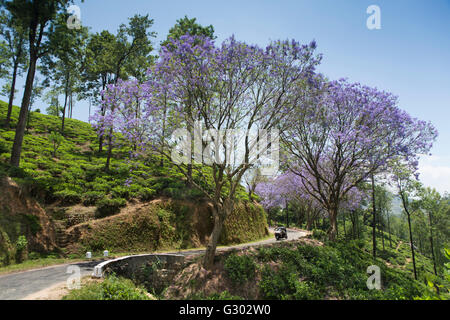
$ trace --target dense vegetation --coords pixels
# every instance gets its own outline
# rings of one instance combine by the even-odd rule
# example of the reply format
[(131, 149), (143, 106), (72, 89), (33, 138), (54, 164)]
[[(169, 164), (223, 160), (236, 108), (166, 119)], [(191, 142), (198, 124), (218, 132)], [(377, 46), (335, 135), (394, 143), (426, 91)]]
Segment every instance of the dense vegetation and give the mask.
[(89, 283), (83, 286), (79, 289), (72, 290), (69, 294), (63, 297), (63, 300), (154, 300), (154, 298), (145, 291), (145, 289), (138, 287), (129, 279), (119, 278), (114, 276), (110, 276), (100, 283)]
[[(0, 175), (12, 177), (29, 194), (38, 199), (54, 220), (62, 222), (69, 227), (81, 222), (77, 230), (83, 230), (82, 236), (71, 237), (69, 246), (61, 252), (56, 252), (56, 256), (66, 253), (74, 257), (82, 255), (86, 251), (100, 252), (106, 249), (115, 252), (131, 252), (186, 248), (204, 245), (211, 228), (210, 213), (204, 198), (197, 190), (188, 186), (183, 176), (166, 162), (162, 166), (159, 158), (127, 160), (129, 146), (118, 136), (117, 148), (109, 170), (104, 170), (105, 152), (99, 154), (92, 146), (98, 144), (98, 138), (93, 128), (88, 123), (66, 118), (65, 133), (56, 149), (50, 135), (58, 131), (60, 121), (58, 117), (31, 112), (23, 147), (22, 164), (20, 168), (11, 167), (7, 162), (13, 131), (0, 128)], [(250, 203), (247, 192), (242, 187), (239, 191), (241, 203), (227, 222), (220, 243), (225, 244), (253, 241), (265, 237), (267, 230), (264, 210), (260, 206)], [(20, 246), (19, 239), (28, 229), (40, 230), (39, 220), (33, 215), (11, 217), (0, 212), (2, 239), (2, 259), (5, 264), (22, 261), (15, 253)], [(152, 206), (103, 222), (87, 221), (114, 215), (127, 205), (132, 207), (162, 197), (173, 202), (164, 202), (163, 207)], [(12, 109), (11, 126), (16, 124), (18, 113), (18, 107)], [(46, 256), (45, 252), (28, 252), (31, 258)], [(5, 115), (7, 107), (6, 103), (0, 101), (0, 115)], [(74, 216), (69, 215), (73, 206), (79, 206)], [(202, 226), (193, 225), (195, 219), (201, 221)], [(207, 185), (203, 178), (200, 183)]]
[[(232, 255), (223, 262), (228, 279), (236, 286), (251, 283), (258, 284), (244, 298), (293, 299), (340, 298), (347, 299), (410, 299), (428, 294), (422, 283), (428, 283), (443, 298), (448, 292), (447, 271), (450, 203), (449, 196), (422, 186), (418, 180), (418, 162), (420, 155), (429, 153), (438, 134), (433, 124), (412, 117), (398, 106), (398, 98), (391, 93), (343, 79), (332, 81), (316, 70), (322, 59), (315, 41), (303, 45), (295, 40), (275, 40), (263, 47), (246, 43), (231, 36), (218, 46), (213, 26), (202, 26), (187, 17), (176, 21), (155, 56), (153, 21), (149, 15), (134, 15), (114, 33), (104, 30), (93, 34), (66, 12), (72, 0), (0, 1), (0, 77), (6, 80), (4, 91), (9, 97), (8, 103), (0, 102), (0, 175), (5, 187), (11, 178), (20, 185), (13, 193), (18, 202), (3, 204), (0, 213), (0, 257), (4, 265), (25, 260), (43, 229), (49, 232), (39, 240), (61, 254), (105, 250), (142, 251), (207, 245), (202, 264), (209, 271), (216, 267), (216, 246), (220, 244), (254, 240), (266, 236), (266, 216), (255, 200), (260, 202), (268, 212), (270, 220), (311, 230), (314, 237), (327, 243), (323, 247), (292, 245), (262, 249), (247, 256)], [(107, 291), (125, 290), (123, 298), (141, 298), (129, 284), (112, 277), (98, 287), (88, 288), (85, 294), (104, 299)], [(380, 265), (384, 279), (383, 290), (370, 292), (364, 290), (365, 267), (374, 263)], [(87, 100), (96, 107), (89, 124), (72, 119), (76, 99)], [(20, 109), (13, 106), (17, 78), (24, 71), (26, 77)], [(42, 97), (48, 104), (45, 115), (33, 107), (37, 97)], [(26, 213), (32, 200), (24, 199), (25, 194), (41, 203), (34, 215)], [(392, 199), (401, 201), (401, 215), (392, 215)], [(212, 296), (229, 298), (228, 293), (214, 292)], [(53, 226), (43, 228), (48, 219)], [(43, 206), (51, 220), (40, 210)]]
[[(405, 268), (405, 261), (394, 261), (404, 259), (404, 253), (391, 251), (389, 257), (373, 259), (370, 248), (366, 248), (364, 242), (359, 240), (330, 242), (322, 244), (309, 240), (303, 240), (296, 242), (287, 242), (259, 247), (255, 250), (232, 251), (220, 254), (214, 270), (204, 275), (201, 269), (190, 266), (176, 278), (175, 282), (166, 290), (164, 298), (232, 299), (321, 300), (326, 299), (389, 300), (438, 298), (432, 282), (414, 280), (411, 275), (411, 265)], [(373, 265), (380, 267), (381, 281), (381, 290), (369, 290), (367, 286), (368, 275), (367, 268)], [(439, 298), (448, 298), (448, 294), (444, 293)], [(428, 258), (422, 260), (430, 267)]]

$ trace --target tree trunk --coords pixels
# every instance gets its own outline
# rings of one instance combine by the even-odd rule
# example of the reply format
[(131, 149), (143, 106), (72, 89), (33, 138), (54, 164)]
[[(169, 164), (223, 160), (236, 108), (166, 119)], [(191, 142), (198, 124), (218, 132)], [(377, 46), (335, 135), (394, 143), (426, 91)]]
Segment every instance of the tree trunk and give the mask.
[(286, 227), (289, 228), (289, 217), (288, 204), (286, 200), (285, 201), (285, 215), (286, 223)]
[(13, 145), (11, 155), (10, 163), (12, 166), (19, 167), (20, 163), (20, 158), (25, 130), (29, 105), (33, 88), (33, 84), (35, 75), (37, 58), (36, 54), (31, 54), (30, 60), (30, 64), (28, 69), (24, 92), (22, 100), (20, 112)]
[(372, 173), (371, 177), (372, 191), (372, 199), (373, 219), (372, 238), (373, 244), (373, 258), (376, 258), (376, 212), (375, 193), (374, 176)]
[(18, 66), (18, 62), (14, 62), (13, 73), (11, 85), (11, 89), (9, 98), (7, 115), (5, 123), (5, 128), (8, 130), (10, 126), (11, 114), (12, 114), (13, 102), (15, 93), (15, 89), (17, 74)]
[(346, 238), (346, 233), (347, 235), (346, 228), (345, 213), (344, 211), (343, 216), (343, 224), (344, 234), (344, 238)]
[[(101, 153), (103, 150), (104, 132), (99, 138), (99, 151), (97, 152)], [(102, 93), (105, 90), (106, 86), (106, 78), (102, 83)], [(105, 109), (102, 105), (101, 110), (101, 112), (104, 117), (105, 114)], [(101, 100), (103, 101), (104, 100), (103, 93), (101, 96)]]
[(331, 241), (335, 241), (337, 236), (337, 210), (338, 209), (334, 208), (330, 210), (329, 211), (329, 216), (330, 226), (328, 232), (330, 242)]
[(409, 232), (410, 244), (412, 254), (412, 258), (414, 275), (415, 280), (417, 280), (417, 275), (415, 259), (415, 254), (413, 240), (411, 224), (410, 214), (407, 206), (405, 197), (404, 196), (402, 192), (401, 195), (401, 196), (404, 209), (407, 215), (408, 221)]
[(391, 231), (390, 224), (390, 216), (388, 211), (387, 214), (387, 219), (388, 227), (389, 241), (389, 245), (391, 249), (392, 247)]
[(214, 218), (214, 226), (206, 249), (204, 258), (203, 265), (205, 269), (211, 269), (214, 264), (214, 259), (217, 246), (224, 224), (226, 217), (232, 212), (233, 206), (231, 200), (226, 200), (223, 206), (219, 206), (215, 205), (213, 210)]
[(68, 99), (67, 85), (66, 84), (65, 95), (65, 100), (63, 110), (62, 119), (61, 134), (64, 135), (65, 119), (67, 105)]
[(113, 130), (114, 129), (110, 128), (108, 138), (108, 150), (106, 163), (105, 170), (108, 171), (109, 171), (110, 166), (110, 162), (112, 154), (112, 142)]
[(434, 251), (433, 234), (432, 216), (431, 212), (429, 212), (429, 216), (430, 234), (430, 243), (432, 256), (434, 271), (434, 272), (437, 277), (437, 272), (436, 261)]
[(407, 213), (408, 221), (409, 232), (410, 240), (410, 248), (411, 246), (413, 264), (414, 276), (415, 280), (417, 280), (417, 275), (415, 259), (415, 254), (413, 241), (412, 232), (411, 226), (410, 215), (411, 214)]

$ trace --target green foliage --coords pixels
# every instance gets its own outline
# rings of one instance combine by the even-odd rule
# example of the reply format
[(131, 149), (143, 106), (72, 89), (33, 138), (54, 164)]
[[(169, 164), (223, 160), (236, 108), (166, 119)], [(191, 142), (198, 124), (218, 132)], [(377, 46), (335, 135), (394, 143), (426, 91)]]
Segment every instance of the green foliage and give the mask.
[(28, 242), (25, 236), (21, 235), (18, 239), (16, 243), (16, 247), (17, 251), (21, 251), (25, 250), (28, 244)]
[(146, 187), (141, 189), (137, 192), (137, 194), (138, 198), (143, 201), (147, 201), (153, 199), (156, 194), (156, 191), (153, 189)]
[[(323, 299), (327, 297), (334, 297), (342, 299), (411, 299), (420, 293), (426, 292), (426, 288), (419, 282), (413, 280), (408, 272), (398, 269), (388, 268), (381, 259), (374, 262), (370, 254), (359, 248), (355, 242), (338, 242), (319, 247), (304, 245), (289, 245), (258, 249), (257, 259), (266, 265), (262, 273), (262, 278), (259, 284), (262, 295), (268, 299)], [(366, 283), (368, 276), (366, 272), (367, 267), (375, 264), (381, 268), (382, 282), (382, 290), (368, 290)], [(280, 266), (274, 269), (266, 264), (271, 261)]]
[(59, 200), (59, 202), (60, 200), (62, 205), (71, 205), (76, 204), (81, 202), (81, 197), (80, 193), (72, 190), (68, 190), (64, 190), (58, 191), (54, 193), (55, 198)]
[(105, 198), (105, 193), (104, 193), (100, 191), (89, 191), (83, 194), (83, 204), (86, 206), (90, 206), (94, 205), (99, 201), (104, 198)]
[(289, 299), (300, 300), (313, 300), (320, 299), (321, 297), (320, 291), (316, 289), (315, 284), (309, 281), (300, 281), (299, 275), (294, 266), (290, 265), (284, 265), (277, 271), (275, 271), (266, 266), (263, 270), (262, 274), (262, 278), (259, 285), (264, 298), (269, 299), (274, 299), (285, 300)]
[(320, 240), (318, 241), (323, 241), (327, 240), (327, 233), (325, 231), (318, 229), (313, 229), (312, 233), (312, 237), (315, 239)]
[(177, 20), (175, 25), (170, 29), (166, 40), (160, 44), (161, 46), (165, 46), (169, 44), (171, 38), (174, 39), (178, 39), (185, 34), (201, 36), (205, 36), (210, 38), (215, 39), (213, 26), (211, 25), (204, 27), (197, 23), (195, 18), (190, 19), (186, 16), (183, 18)]
[(49, 141), (52, 143), (53, 147), (52, 156), (55, 157), (56, 155), (56, 153), (62, 143), (64, 139), (60, 134), (54, 131), (52, 131), (49, 136)]
[(235, 285), (246, 283), (244, 282), (254, 279), (255, 275), (256, 264), (252, 258), (248, 256), (244, 255), (240, 256), (235, 254), (231, 254), (231, 255), (227, 257), (224, 264), (224, 268), (227, 275)]
[(27, 256), (27, 250), (28, 242), (25, 236), (22, 235), (17, 239), (16, 244), (16, 263), (20, 263), (25, 260), (26, 260)]
[(25, 221), (25, 223), (30, 230), (30, 231), (32, 235), (36, 235), (38, 232), (42, 230), (42, 227), (40, 223), (39, 217), (35, 215), (29, 214), (23, 214), (23, 218)]
[(144, 289), (136, 286), (131, 280), (117, 277), (112, 274), (100, 283), (91, 283), (83, 286), (79, 289), (72, 290), (69, 294), (62, 298), (64, 300), (153, 300), (146, 293)]
[(97, 201), (97, 207), (96, 216), (97, 218), (101, 218), (115, 214), (119, 212), (121, 208), (125, 206), (126, 204), (126, 199), (119, 198), (115, 199), (104, 198)]
[(3, 266), (7, 266), (12, 263), (15, 253), (15, 249), (11, 242), (9, 236), (2, 228), (0, 224), (0, 262)]
[(224, 292), (218, 293), (213, 294), (205, 298), (205, 300), (243, 300), (243, 298), (239, 296), (235, 295), (233, 295), (227, 291), (225, 290)]

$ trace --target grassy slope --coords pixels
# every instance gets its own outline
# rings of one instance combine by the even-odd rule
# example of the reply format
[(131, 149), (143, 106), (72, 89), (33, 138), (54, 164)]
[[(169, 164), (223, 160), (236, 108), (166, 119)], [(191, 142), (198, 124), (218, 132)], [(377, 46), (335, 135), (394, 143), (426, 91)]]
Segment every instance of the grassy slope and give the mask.
[[(322, 246), (309, 240), (302, 240), (295, 242), (286, 242), (260, 247), (255, 250), (243, 250), (221, 254), (214, 269), (205, 274), (197, 263), (192, 264), (179, 274), (172, 285), (165, 292), (165, 299), (225, 299), (229, 298), (298, 300), (309, 299), (317, 300), (326, 299), (413, 299), (428, 292), (427, 288), (422, 282), (413, 280), (409, 271), (386, 265), (385, 260), (379, 258), (374, 261), (370, 254), (362, 246), (365, 244), (353, 241), (347, 242), (328, 243)], [(366, 283), (368, 278), (367, 267), (373, 265), (380, 266), (381, 280), (381, 290), (369, 290)]]
[[(161, 168), (159, 157), (153, 156), (147, 159), (132, 162), (127, 160), (130, 149), (119, 136), (116, 140), (110, 172), (103, 170), (106, 160), (106, 152), (98, 153), (98, 138), (90, 124), (72, 119), (66, 119), (65, 134), (61, 145), (53, 157), (53, 146), (48, 136), (51, 132), (60, 130), (61, 120), (57, 117), (31, 112), (29, 130), (24, 139), (20, 169), (10, 168), (8, 163), (15, 132), (14, 129), (7, 131), (0, 127), (0, 176), (9, 175), (46, 207), (54, 219), (66, 222), (68, 209), (76, 205), (96, 206), (96, 218), (117, 213), (124, 205), (162, 197), (194, 203), (200, 201), (202, 197), (197, 190), (187, 188), (183, 175), (166, 163)], [(90, 240), (82, 243), (83, 249), (87, 247), (100, 250), (105, 248), (119, 252), (131, 249), (135, 244), (139, 250), (159, 249), (171, 247), (188, 247), (193, 244), (182, 244), (187, 232), (191, 230), (182, 227), (187, 225), (179, 216), (184, 214), (177, 208), (165, 213), (157, 212), (148, 217), (157, 225), (167, 227), (169, 231), (158, 230), (158, 238), (144, 240), (158, 242), (161, 232), (169, 232), (172, 238), (158, 246), (139, 246), (140, 239), (136, 239), (131, 245), (120, 245), (128, 242), (124, 241), (124, 235), (144, 226), (136, 226), (136, 221), (117, 221), (123, 224), (119, 227), (109, 224), (101, 227), (109, 226), (109, 231), (90, 234)], [(266, 218), (261, 209), (248, 203), (251, 208), (243, 209), (241, 205), (228, 222), (229, 227), (222, 238), (222, 244), (256, 240), (266, 235)], [(6, 103), (0, 101), (0, 121), (4, 119), (7, 107)], [(16, 126), (19, 109), (14, 107), (12, 115), (12, 127)], [(245, 202), (248, 198), (243, 187), (239, 192), (239, 198)], [(104, 242), (105, 232), (110, 232), (107, 238), (114, 240)], [(12, 238), (10, 243), (15, 243), (16, 239)], [(130, 186), (125, 186), (126, 182), (130, 182)], [(170, 221), (164, 225), (164, 219)], [(113, 233), (113, 229), (121, 232)]]

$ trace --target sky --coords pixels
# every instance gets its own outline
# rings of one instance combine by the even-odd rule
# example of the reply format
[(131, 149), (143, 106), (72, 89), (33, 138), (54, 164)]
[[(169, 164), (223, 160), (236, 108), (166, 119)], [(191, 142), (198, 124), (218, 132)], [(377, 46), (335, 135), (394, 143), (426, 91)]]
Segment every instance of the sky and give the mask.
[[(439, 136), (429, 156), (422, 156), (419, 167), (420, 179), (425, 185), (434, 187), (441, 192), (450, 191), (450, 0), (417, 1), (413, 0), (370, 0), (276, 0), (230, 0), (226, 1), (208, 0), (168, 0), (164, 1), (142, 0), (87, 0), (74, 2), (80, 7), (82, 24), (89, 27), (92, 33), (106, 30), (115, 33), (121, 23), (127, 23), (128, 18), (136, 14), (148, 14), (154, 21), (153, 29), (158, 35), (154, 42), (156, 46), (166, 38), (169, 29), (182, 17), (196, 18), (201, 25), (213, 25), (218, 44), (233, 34), (238, 40), (263, 46), (272, 40), (293, 38), (305, 44), (316, 39), (319, 51), (324, 56), (318, 70), (332, 80), (344, 77), (350, 80), (391, 92), (399, 97), (399, 106), (415, 117), (431, 122), (439, 130)], [(369, 5), (378, 5), (381, 13), (381, 29), (368, 30), (366, 23), (370, 15), (366, 12)], [(86, 101), (76, 102), (73, 117), (87, 122), (89, 106)], [(39, 100), (34, 106), (45, 111), (45, 104)], [(20, 106), (21, 91), (14, 102)], [(5, 102), (6, 97), (0, 97)]]

